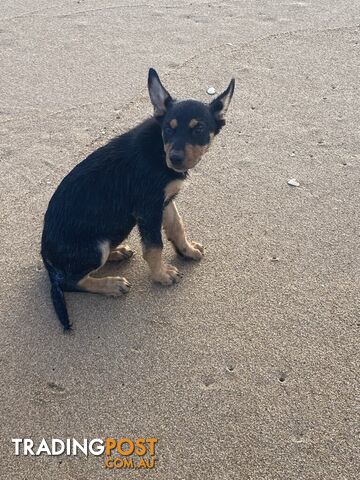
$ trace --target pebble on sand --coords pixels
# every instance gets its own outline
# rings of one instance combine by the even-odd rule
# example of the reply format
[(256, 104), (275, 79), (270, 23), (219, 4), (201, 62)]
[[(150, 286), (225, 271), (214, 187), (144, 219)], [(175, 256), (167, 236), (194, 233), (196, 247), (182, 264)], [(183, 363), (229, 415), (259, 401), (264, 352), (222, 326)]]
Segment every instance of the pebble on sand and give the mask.
[(293, 178), (294, 179), (289, 179), (287, 183), (288, 183), (288, 185), (296, 187), (299, 187), (300, 185), (300, 184), (297, 180)]

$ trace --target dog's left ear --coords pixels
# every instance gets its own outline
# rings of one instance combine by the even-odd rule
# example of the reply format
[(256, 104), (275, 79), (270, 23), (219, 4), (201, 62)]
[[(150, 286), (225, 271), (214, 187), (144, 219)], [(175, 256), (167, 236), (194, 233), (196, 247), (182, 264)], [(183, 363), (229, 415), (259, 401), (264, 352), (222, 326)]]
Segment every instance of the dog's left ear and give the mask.
[(226, 113), (231, 101), (234, 92), (235, 84), (235, 79), (233, 78), (230, 82), (226, 90), (216, 98), (210, 103), (210, 110), (214, 115), (217, 120), (223, 121)]
[(148, 77), (148, 88), (151, 101), (154, 107), (154, 116), (157, 117), (163, 116), (166, 112), (169, 105), (172, 101), (172, 98), (162, 84), (158, 75), (156, 71), (150, 67)]

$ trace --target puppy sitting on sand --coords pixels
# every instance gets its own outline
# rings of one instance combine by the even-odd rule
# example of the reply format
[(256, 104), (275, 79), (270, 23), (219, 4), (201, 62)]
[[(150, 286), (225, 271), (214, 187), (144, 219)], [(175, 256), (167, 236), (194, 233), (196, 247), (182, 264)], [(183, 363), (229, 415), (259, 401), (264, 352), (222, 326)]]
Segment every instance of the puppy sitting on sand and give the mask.
[(64, 291), (75, 291), (97, 293), (114, 296), (129, 292), (130, 283), (123, 277), (96, 278), (91, 275), (108, 261), (118, 261), (131, 257), (133, 253), (123, 242), (136, 224), (142, 240), (143, 256), (150, 268), (152, 279), (164, 285), (171, 285), (179, 280), (179, 273), (176, 268), (163, 262), (162, 255), (163, 244), (161, 232), (162, 227), (178, 254), (189, 259), (200, 260), (204, 252), (203, 245), (188, 240), (174, 200), (187, 176), (187, 171), (195, 166), (207, 151), (214, 136), (218, 134), (225, 123), (224, 117), (234, 92), (235, 82), (233, 78), (227, 89), (209, 104), (193, 100), (178, 101), (172, 98), (162, 84), (155, 70), (149, 69), (148, 88), (155, 115), (126, 133), (114, 139), (91, 154), (71, 171), (62, 181), (51, 199), (45, 216), (41, 252), (50, 279), (52, 300), (57, 314), (65, 331), (71, 328), (64, 298)]

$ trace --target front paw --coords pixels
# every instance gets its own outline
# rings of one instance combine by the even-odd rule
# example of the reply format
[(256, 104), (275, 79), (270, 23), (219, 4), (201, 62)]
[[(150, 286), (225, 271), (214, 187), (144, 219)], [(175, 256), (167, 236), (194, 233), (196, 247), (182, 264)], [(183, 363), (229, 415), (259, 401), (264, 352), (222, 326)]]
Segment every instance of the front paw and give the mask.
[(203, 246), (201, 244), (194, 241), (190, 241), (192, 242), (188, 242), (186, 246), (182, 249), (181, 250), (177, 249), (178, 253), (182, 256), (188, 259), (190, 259), (198, 261), (202, 259), (204, 255), (205, 250)]
[(165, 286), (169, 286), (175, 283), (178, 283), (181, 277), (181, 275), (179, 271), (178, 271), (176, 267), (169, 265), (163, 265), (161, 269), (158, 271), (154, 273), (152, 273), (152, 277), (153, 281), (154, 281), (161, 284)]

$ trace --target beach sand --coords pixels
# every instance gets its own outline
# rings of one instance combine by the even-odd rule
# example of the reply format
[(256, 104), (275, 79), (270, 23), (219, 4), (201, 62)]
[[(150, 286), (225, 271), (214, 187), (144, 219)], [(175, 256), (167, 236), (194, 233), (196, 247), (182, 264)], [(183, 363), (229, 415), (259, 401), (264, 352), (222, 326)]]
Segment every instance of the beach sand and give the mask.
[[(67, 1), (3, 1), (0, 7), (0, 62), (1, 68), (0, 113), (1, 161), (0, 350), (0, 479), (96, 480), (109, 478), (179, 480), (355, 480), (359, 474), (358, 413), (354, 406), (359, 395), (360, 253), (359, 70), (360, 50), (359, 10), (355, 2), (185, 1), (179, 7), (170, 2)], [(206, 245), (206, 256), (200, 264), (184, 263), (166, 246), (165, 257), (185, 273), (181, 283), (168, 289), (151, 284), (136, 232), (128, 239), (137, 255), (125, 264), (105, 268), (125, 276), (134, 285), (128, 295), (118, 299), (82, 294), (66, 294), (75, 333), (63, 336), (49, 299), (49, 283), (39, 255), (43, 216), (52, 193), (64, 175), (90, 152), (151, 114), (146, 85), (148, 67), (154, 67), (173, 96), (212, 100), (205, 90), (212, 85), (219, 94), (234, 75), (237, 83), (226, 126), (209, 153), (192, 173), (177, 201), (190, 237)], [(109, 436), (158, 437), (156, 469), (148, 471), (105, 470), (102, 457), (16, 457), (11, 438), (103, 438)], [(299, 187), (288, 186), (288, 179), (297, 179)]]

